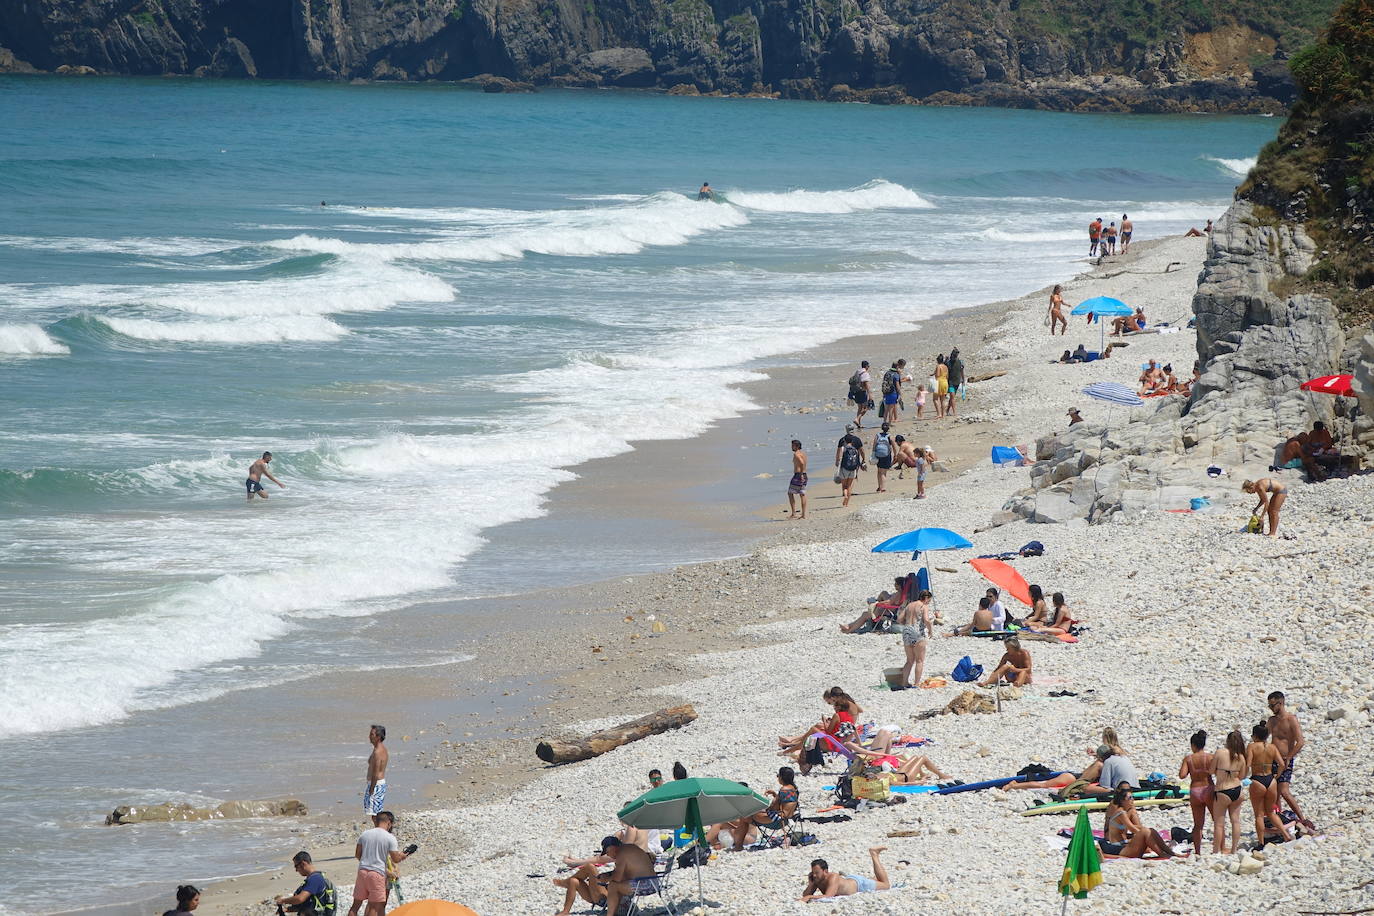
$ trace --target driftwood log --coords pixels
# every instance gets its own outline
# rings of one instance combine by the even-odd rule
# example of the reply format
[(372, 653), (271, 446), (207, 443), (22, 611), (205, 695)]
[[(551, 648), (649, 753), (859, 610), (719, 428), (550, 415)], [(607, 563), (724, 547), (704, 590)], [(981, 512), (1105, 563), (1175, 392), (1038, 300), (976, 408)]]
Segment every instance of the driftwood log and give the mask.
[(698, 717), (690, 703), (663, 709), (627, 723), (579, 738), (567, 740), (551, 739), (539, 742), (536, 747), (536, 755), (545, 762), (558, 764), (585, 760), (605, 753), (615, 748), (651, 735), (685, 726)]
[(995, 372), (972, 376), (967, 379), (968, 382), (975, 383), (985, 381), (1004, 376), (1007, 374), (1007, 371), (999, 371)]

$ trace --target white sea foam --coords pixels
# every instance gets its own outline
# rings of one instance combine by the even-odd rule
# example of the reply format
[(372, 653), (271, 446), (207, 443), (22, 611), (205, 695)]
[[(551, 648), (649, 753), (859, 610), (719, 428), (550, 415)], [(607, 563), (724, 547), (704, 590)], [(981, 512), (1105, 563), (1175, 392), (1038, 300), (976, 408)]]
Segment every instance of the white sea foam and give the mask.
[(219, 321), (163, 321), (105, 316), (95, 318), (116, 332), (125, 336), (148, 341), (253, 344), (276, 342), (330, 341), (339, 339), (348, 333), (345, 328), (322, 316), (282, 316), (252, 317)]
[(195, 256), (221, 252), (244, 246), (244, 242), (214, 239), (176, 237), (160, 238), (131, 237), (110, 239), (77, 237), (30, 237), (0, 234), (0, 246), (37, 250), (128, 254), (152, 256)]
[(1085, 233), (1070, 230), (1010, 231), (995, 227), (991, 227), (978, 232), (978, 237), (992, 241), (1020, 243), (1072, 241), (1080, 239)]
[(783, 192), (759, 192), (732, 190), (725, 192), (725, 196), (732, 204), (752, 210), (779, 213), (820, 214), (843, 214), (861, 211), (884, 209), (932, 209), (936, 206), (925, 198), (904, 186), (883, 180), (876, 180), (848, 190), (820, 191), (800, 189)]
[(64, 355), (70, 352), (69, 348), (55, 340), (39, 325), (31, 323), (0, 324), (0, 356), (33, 356)]
[(1207, 155), (1201, 158), (1217, 164), (1226, 171), (1238, 177), (1245, 177), (1257, 163), (1257, 157), (1226, 158)]
[[(531, 254), (579, 257), (638, 253), (647, 247), (680, 245), (702, 233), (746, 224), (749, 218), (739, 208), (699, 203), (666, 191), (622, 206), (532, 211), (494, 210), (425, 210), (426, 218), (449, 223), (475, 222), (473, 226), (447, 229), (439, 239), (406, 243), (363, 243), (304, 234), (270, 244), (287, 250), (317, 252), (387, 261), (400, 259), (492, 262), (515, 259)], [(412, 219), (416, 210), (399, 211)]]

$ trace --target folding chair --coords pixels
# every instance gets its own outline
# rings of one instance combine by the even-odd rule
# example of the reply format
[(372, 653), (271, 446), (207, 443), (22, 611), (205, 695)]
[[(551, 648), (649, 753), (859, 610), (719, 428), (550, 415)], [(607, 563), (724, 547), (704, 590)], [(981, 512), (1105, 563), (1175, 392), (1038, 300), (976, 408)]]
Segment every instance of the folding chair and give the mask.
[(669, 881), (675, 862), (675, 857), (670, 853), (667, 857), (662, 869), (652, 876), (631, 879), (632, 895), (627, 899), (628, 905), (622, 916), (641, 916), (641, 900), (646, 897), (657, 896), (657, 905), (662, 906), (668, 916), (677, 916), (676, 911), (669, 895)]

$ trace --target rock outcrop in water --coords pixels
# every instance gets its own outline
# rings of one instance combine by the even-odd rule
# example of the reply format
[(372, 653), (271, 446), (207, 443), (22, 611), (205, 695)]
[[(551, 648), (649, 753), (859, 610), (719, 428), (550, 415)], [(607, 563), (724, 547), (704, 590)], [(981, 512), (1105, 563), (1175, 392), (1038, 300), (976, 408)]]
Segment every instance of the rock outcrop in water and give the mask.
[(1284, 12), (1281, 0), (1242, 0), (1223, 14), (1140, 9), (1122, 0), (1103, 0), (1102, 9), (1088, 16), (1076, 0), (1042, 0), (1038, 5), (958, 0), (661, 0), (360, 0), (31, 0), (0, 5), (0, 70), (90, 68), (102, 73), (327, 79), (458, 80), (485, 74), (506, 80), (564, 86), (658, 87), (684, 93), (756, 94), (881, 103), (930, 102), (1085, 110), (1272, 110), (1292, 99), (1293, 85), (1280, 58), (1310, 40), (1314, 26)]
[(305, 804), (295, 798), (278, 801), (229, 801), (212, 808), (200, 808), (184, 803), (173, 803), (117, 807), (105, 820), (106, 825), (123, 825), (153, 822), (189, 821), (288, 816), (305, 816), (308, 812)]

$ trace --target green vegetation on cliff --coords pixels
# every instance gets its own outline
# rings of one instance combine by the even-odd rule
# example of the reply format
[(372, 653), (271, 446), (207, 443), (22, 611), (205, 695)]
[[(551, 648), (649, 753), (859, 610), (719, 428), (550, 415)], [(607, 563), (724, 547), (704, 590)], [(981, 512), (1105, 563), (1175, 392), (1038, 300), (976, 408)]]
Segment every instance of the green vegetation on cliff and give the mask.
[(1263, 149), (1256, 167), (1237, 194), (1267, 209), (1273, 217), (1304, 223), (1322, 251), (1305, 285), (1332, 298), (1353, 321), (1374, 315), (1374, 0), (1347, 0), (1337, 9), (1320, 40), (1291, 60), (1291, 69), (1301, 93), (1278, 137)]

